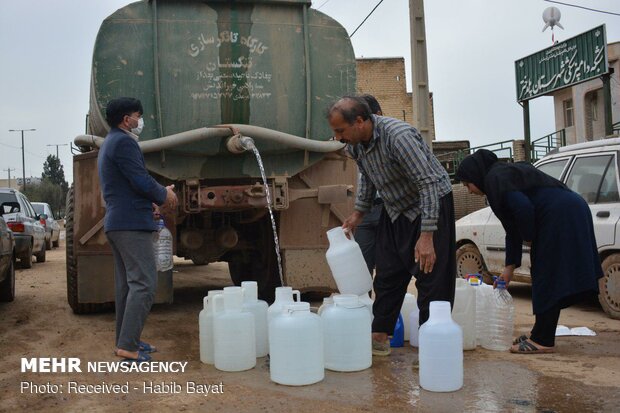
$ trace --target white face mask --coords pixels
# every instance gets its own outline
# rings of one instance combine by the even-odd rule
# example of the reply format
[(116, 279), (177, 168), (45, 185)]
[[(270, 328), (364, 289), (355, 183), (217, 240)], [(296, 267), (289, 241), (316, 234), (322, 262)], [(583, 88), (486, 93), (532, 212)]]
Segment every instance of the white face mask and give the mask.
[(138, 118), (138, 123), (137, 127), (131, 129), (131, 132), (135, 134), (136, 135), (140, 135), (140, 134), (142, 131), (144, 126), (144, 122), (143, 118)]

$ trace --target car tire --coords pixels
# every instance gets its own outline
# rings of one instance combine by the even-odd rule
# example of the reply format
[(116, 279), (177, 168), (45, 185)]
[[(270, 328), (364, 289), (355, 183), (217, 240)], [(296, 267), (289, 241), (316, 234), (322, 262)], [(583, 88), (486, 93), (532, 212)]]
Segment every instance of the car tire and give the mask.
[(52, 247), (54, 248), (58, 248), (59, 246), (59, 239), (57, 240), (52, 242)]
[(47, 238), (45, 241), (45, 248), (46, 250), (50, 250), (52, 249), (52, 245), (51, 236), (49, 240)]
[(616, 253), (609, 256), (602, 261), (603, 277), (599, 281), (599, 301), (604, 311), (613, 319), (620, 319), (620, 254)]
[(482, 274), (484, 283), (490, 283), (491, 278), (486, 269), (483, 257), (476, 246), (470, 242), (459, 247), (456, 252), (456, 256), (457, 278), (464, 278), (469, 274)]
[(20, 264), (21, 268), (28, 269), (32, 268), (33, 264), (33, 258), (32, 260), (33, 253), (32, 248), (32, 244), (31, 244), (26, 254), (21, 257), (20, 258)]
[(114, 309), (114, 302), (100, 303), (84, 303), (79, 301), (78, 292), (78, 278), (79, 276), (77, 258), (74, 249), (74, 191), (74, 186), (72, 185), (67, 193), (66, 202), (66, 222), (65, 227), (66, 231), (65, 235), (66, 257), (67, 291), (67, 298), (70, 306), (75, 314), (85, 314), (109, 311)]
[(42, 246), (41, 250), (39, 253), (35, 254), (35, 256), (37, 260), (36, 262), (38, 263), (42, 263), (46, 261), (46, 252), (47, 248), (46, 243), (45, 241)]
[(10, 265), (8, 271), (7, 278), (0, 283), (0, 302), (12, 302), (15, 297), (15, 264), (14, 259), (10, 259)]

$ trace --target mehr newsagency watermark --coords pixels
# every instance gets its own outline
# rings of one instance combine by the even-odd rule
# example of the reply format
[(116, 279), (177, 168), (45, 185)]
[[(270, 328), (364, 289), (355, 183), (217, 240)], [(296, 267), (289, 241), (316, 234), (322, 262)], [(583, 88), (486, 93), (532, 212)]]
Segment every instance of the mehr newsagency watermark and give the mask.
[[(103, 381), (96, 383), (86, 383), (75, 380), (69, 380), (61, 382), (54, 382), (50, 380), (43, 382), (25, 381), (20, 381), (20, 393), (25, 394), (124, 394), (135, 392), (146, 394), (193, 394), (207, 396), (211, 394), (224, 394), (224, 386), (223, 382), (213, 383), (199, 382), (190, 380), (182, 381), (143, 380), (136, 383), (128, 380), (111, 382)], [(188, 361), (153, 361), (138, 363), (129, 363), (121, 361), (103, 361), (87, 362), (84, 366), (79, 358), (64, 358), (43, 357), (39, 358), (21, 358), (21, 373), (122, 373), (184, 373), (188, 365)]]

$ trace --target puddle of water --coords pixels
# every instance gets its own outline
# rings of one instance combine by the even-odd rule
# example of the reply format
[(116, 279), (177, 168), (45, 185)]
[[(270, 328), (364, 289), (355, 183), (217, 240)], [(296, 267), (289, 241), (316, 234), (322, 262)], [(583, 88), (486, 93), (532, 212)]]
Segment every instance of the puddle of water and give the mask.
[(278, 264), (279, 275), (281, 286), (285, 286), (283, 277), (282, 262), (280, 253), (279, 242), (275, 220), (273, 213), (272, 207), (270, 190), (268, 184), (264, 167), (258, 148), (253, 144), (246, 144), (250, 146), (257, 160), (263, 181), (266, 192), (267, 203), (272, 227), (273, 235), (274, 233), (275, 248)]

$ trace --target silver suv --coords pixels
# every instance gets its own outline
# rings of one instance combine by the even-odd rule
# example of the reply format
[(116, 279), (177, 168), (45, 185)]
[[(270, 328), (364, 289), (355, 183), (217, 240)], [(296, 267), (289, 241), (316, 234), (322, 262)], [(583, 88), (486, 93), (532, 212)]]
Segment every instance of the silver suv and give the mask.
[(44, 262), (46, 259), (45, 230), (44, 226), (40, 223), (40, 217), (35, 212), (32, 206), (26, 197), (20, 192), (16, 190), (8, 188), (0, 188), (0, 213), (7, 225), (13, 232), (15, 240), (15, 253), (23, 268), (32, 268), (32, 255), (37, 258), (37, 262)]
[[(569, 188), (578, 193), (588, 202), (592, 214), (598, 250), (604, 273), (599, 285), (600, 291), (599, 300), (604, 311), (613, 318), (620, 319), (620, 221), (619, 169), (620, 137), (567, 146), (554, 151), (535, 164), (537, 168), (565, 183)], [(505, 250), (505, 234), (501, 223), (488, 207), (465, 216), (456, 222), (457, 256), (457, 274), (463, 277), (469, 273), (478, 273), (499, 275), (503, 269)], [(525, 247), (521, 267), (515, 270), (515, 281), (530, 282), (530, 258)]]
[(47, 250), (51, 250), (54, 247), (59, 247), (60, 226), (53, 214), (53, 211), (48, 203), (38, 202), (31, 202), (32, 206), (41, 219), (40, 222), (45, 225), (46, 233), (45, 241)]

